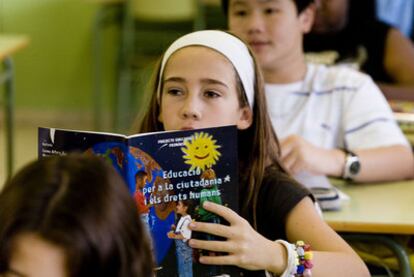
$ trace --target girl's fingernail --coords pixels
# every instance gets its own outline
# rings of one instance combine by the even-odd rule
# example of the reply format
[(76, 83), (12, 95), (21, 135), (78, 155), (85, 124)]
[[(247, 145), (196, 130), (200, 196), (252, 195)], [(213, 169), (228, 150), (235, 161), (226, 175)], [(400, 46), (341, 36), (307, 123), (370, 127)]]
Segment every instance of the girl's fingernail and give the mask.
[(205, 201), (204, 200), (203, 205), (204, 208), (209, 207), (210, 203), (209, 201)]
[(191, 227), (192, 229), (197, 227), (196, 223), (192, 222), (189, 224), (190, 229)]

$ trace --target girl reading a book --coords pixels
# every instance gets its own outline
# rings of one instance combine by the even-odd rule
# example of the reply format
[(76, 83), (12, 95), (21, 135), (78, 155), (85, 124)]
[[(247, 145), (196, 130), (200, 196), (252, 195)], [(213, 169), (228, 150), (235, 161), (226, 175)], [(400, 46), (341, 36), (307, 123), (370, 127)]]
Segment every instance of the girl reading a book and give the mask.
[(72, 276), (153, 276), (153, 263), (149, 240), (139, 216), (134, 201), (122, 179), (111, 165), (99, 157), (75, 154), (61, 157), (48, 157), (31, 163), (24, 168), (6, 184), (0, 195), (0, 276), (51, 276), (55, 277)]
[(194, 248), (222, 252), (221, 256), (200, 256), (199, 261), (204, 264), (227, 265), (235, 265), (246, 270), (245, 276), (265, 276), (265, 271), (278, 276), (310, 276), (311, 272), (316, 276), (369, 276), (369, 272), (362, 261), (356, 254), (322, 219), (316, 211), (311, 194), (304, 187), (293, 180), (282, 167), (279, 160), (279, 145), (267, 114), (262, 79), (254, 58), (251, 52), (241, 40), (228, 33), (220, 31), (198, 31), (179, 38), (167, 49), (156, 72), (151, 103), (140, 125), (140, 132), (171, 130), (180, 130), (229, 125), (236, 125), (238, 128), (240, 203), (241, 208), (240, 215), (224, 206), (207, 201), (203, 203), (203, 208), (224, 218), (231, 225), (197, 222), (192, 222), (189, 227), (194, 231), (216, 235), (225, 238), (225, 241), (210, 241), (194, 239), (189, 239), (189, 245)]

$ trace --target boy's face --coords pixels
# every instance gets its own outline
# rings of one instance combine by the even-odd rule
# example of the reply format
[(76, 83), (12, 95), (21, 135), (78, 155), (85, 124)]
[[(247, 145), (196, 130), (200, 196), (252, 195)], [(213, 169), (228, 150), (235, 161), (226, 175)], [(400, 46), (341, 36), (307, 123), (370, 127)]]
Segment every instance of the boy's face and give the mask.
[(246, 41), (253, 50), (261, 67), (265, 72), (284, 67), (288, 63), (298, 58), (302, 58), (303, 54), (302, 42), (303, 34), (310, 30), (313, 20), (313, 9), (309, 8), (305, 9), (299, 16), (293, 0), (230, 0), (228, 17), (229, 29)]
[(146, 181), (147, 177), (144, 175), (140, 176), (136, 176), (135, 180), (136, 182), (136, 189), (143, 189), (146, 183)]
[(173, 54), (167, 62), (163, 76), (163, 88), (161, 94), (161, 110), (158, 117), (159, 121), (163, 123), (165, 130), (181, 130), (214, 127), (229, 125), (237, 125), (240, 130), (250, 126), (251, 118), (251, 113), (248, 107), (240, 108), (236, 83), (235, 71), (232, 65), (224, 56), (213, 50), (205, 47), (195, 46), (191, 46), (179, 50)]

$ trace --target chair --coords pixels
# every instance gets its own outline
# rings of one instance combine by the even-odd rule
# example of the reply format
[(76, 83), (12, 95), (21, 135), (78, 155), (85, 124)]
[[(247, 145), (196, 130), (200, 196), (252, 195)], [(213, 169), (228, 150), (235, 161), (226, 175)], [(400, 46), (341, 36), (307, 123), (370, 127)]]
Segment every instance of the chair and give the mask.
[(152, 70), (155, 62), (160, 56), (170, 43), (180, 36), (191, 31), (203, 29), (205, 25), (203, 13), (203, 6), (199, 0), (127, 0), (124, 17), (120, 53), (120, 66), (118, 78), (117, 98), (115, 109), (114, 126), (117, 131), (125, 130), (131, 125), (132, 117), (139, 109), (137, 100), (142, 99), (143, 91), (149, 75), (148, 72)]

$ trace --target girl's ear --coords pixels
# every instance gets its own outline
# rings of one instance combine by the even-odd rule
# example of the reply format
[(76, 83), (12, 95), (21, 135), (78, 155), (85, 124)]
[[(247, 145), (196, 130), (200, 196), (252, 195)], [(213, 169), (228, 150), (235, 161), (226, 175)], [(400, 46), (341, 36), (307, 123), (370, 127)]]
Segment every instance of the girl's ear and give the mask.
[(299, 19), (301, 26), (301, 27), (303, 34), (309, 33), (310, 32), (314, 22), (316, 11), (316, 5), (313, 3), (311, 4), (299, 14)]
[(246, 106), (240, 109), (240, 117), (237, 123), (237, 126), (239, 130), (243, 130), (248, 128), (251, 126), (253, 119), (253, 115), (252, 111), (249, 106)]

